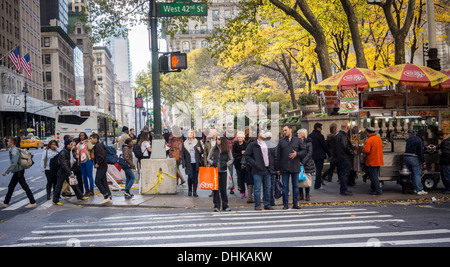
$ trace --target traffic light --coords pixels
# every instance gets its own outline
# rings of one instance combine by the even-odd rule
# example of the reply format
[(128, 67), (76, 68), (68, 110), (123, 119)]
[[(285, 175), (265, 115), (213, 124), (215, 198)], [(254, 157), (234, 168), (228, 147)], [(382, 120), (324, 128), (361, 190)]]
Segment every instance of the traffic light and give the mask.
[(111, 107), (112, 106), (108, 105), (108, 111), (111, 111)]
[(164, 55), (162, 56), (160, 56), (159, 59), (160, 71), (163, 72), (169, 71), (169, 65), (168, 60), (169, 60), (168, 56)]
[(187, 54), (185, 53), (171, 53), (170, 64), (170, 68), (173, 69), (187, 69)]

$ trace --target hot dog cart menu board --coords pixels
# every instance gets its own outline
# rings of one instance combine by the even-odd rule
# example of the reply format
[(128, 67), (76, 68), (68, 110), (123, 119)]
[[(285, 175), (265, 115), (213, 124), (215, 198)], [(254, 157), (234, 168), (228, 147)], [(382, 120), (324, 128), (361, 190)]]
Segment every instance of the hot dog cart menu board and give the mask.
[(445, 135), (450, 134), (450, 111), (442, 111), (441, 116), (442, 114), (442, 124), (441, 122), (442, 131), (443, 131)]
[(345, 89), (341, 88), (339, 91), (340, 103), (340, 107), (339, 112), (342, 113), (349, 113), (358, 112), (359, 108), (358, 99), (357, 89), (356, 88), (350, 89)]

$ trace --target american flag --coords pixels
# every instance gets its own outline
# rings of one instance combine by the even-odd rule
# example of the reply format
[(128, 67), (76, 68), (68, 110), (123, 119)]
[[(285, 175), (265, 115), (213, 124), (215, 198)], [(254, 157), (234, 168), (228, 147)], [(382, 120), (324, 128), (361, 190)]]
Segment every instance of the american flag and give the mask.
[(26, 72), (30, 78), (31, 74), (32, 76), (32, 68), (31, 66), (29, 53), (28, 53), (22, 58), (20, 58), (20, 64)]
[(19, 46), (17, 46), (8, 56), (8, 57), (14, 65), (16, 68), (19, 73), (21, 68), (19, 50)]

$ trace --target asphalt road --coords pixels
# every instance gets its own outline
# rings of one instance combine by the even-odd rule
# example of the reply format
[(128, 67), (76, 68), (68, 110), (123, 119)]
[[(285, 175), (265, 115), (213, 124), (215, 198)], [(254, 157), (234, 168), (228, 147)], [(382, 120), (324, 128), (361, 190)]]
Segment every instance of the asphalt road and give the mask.
[[(399, 202), (394, 204), (361, 205), (351, 206), (315, 206), (294, 210), (253, 211), (247, 208), (236, 209), (231, 212), (214, 213), (207, 209), (163, 209), (100, 207), (82, 207), (68, 203), (61, 207), (52, 205), (45, 197), (45, 175), (39, 169), (39, 163), (44, 151), (31, 149), (36, 164), (26, 172), (27, 180), (37, 200), (38, 207), (28, 210), (23, 207), (29, 202), (18, 185), (8, 209), (0, 208), (0, 246), (17, 246), (21, 247), (38, 246), (67, 246), (98, 247), (109, 246), (219, 247), (219, 250), (232, 247), (263, 247), (267, 249), (278, 247), (320, 246), (450, 246), (450, 202), (432, 203)], [(215, 249), (210, 257), (197, 255), (197, 262), (210, 263), (227, 260), (231, 260), (231, 255), (219, 253)], [(0, 178), (0, 199), (3, 200), (11, 175)], [(7, 152), (0, 150), (0, 172), (6, 170), (9, 161)], [(173, 261), (188, 261), (190, 256), (171, 253), (168, 258)], [(280, 256), (276, 252), (271, 260), (275, 261)]]

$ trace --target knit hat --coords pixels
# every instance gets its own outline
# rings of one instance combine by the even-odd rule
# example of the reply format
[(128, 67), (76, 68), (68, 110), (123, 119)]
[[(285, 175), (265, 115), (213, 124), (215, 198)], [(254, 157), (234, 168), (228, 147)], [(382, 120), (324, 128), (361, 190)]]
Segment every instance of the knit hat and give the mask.
[(70, 139), (65, 139), (64, 142), (65, 147), (66, 146), (70, 144), (71, 142), (72, 144), (72, 140)]

